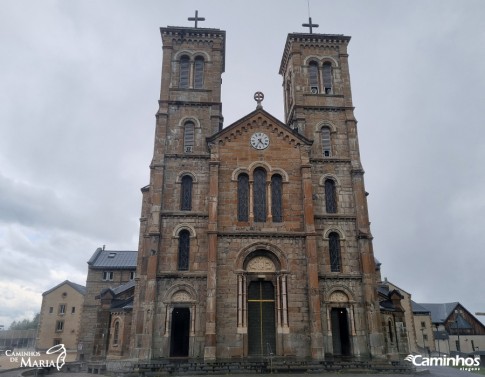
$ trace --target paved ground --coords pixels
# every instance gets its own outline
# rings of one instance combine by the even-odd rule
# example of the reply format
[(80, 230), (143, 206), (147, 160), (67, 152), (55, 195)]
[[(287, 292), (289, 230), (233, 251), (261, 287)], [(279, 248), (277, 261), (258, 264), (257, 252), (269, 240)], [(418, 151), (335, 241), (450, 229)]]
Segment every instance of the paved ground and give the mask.
[[(446, 367), (429, 367), (427, 371), (421, 370), (419, 375), (433, 377), (473, 377), (478, 375), (465, 371), (462, 371)], [(345, 374), (333, 373), (307, 374), (293, 373), (291, 374), (280, 374), (281, 376), (294, 377), (311, 377), (315, 376), (332, 377), (362, 377), (367, 374)], [(84, 373), (54, 373), (46, 376), (59, 377), (95, 377), (99, 375)], [(0, 371), (0, 377), (19, 377), (22, 370), (16, 370), (14, 371)], [(236, 377), (274, 377), (276, 374), (235, 374)], [(374, 375), (380, 377), (406, 377), (417, 376), (414, 374), (377, 374), (379, 375), (371, 374), (366, 375)], [(182, 375), (185, 377), (200, 377), (200, 375), (196, 375), (192, 376), (188, 375)]]

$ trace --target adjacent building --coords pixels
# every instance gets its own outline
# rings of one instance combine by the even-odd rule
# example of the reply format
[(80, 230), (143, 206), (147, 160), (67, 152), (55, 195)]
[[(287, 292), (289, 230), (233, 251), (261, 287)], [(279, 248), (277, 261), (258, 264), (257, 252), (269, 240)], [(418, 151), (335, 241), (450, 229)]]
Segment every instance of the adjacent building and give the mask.
[(36, 348), (40, 350), (45, 350), (57, 344), (64, 344), (67, 350), (73, 351), (77, 350), (79, 340), (81, 320), (83, 312), (83, 306), (86, 293), (86, 287), (67, 280), (43, 293), (36, 344)]

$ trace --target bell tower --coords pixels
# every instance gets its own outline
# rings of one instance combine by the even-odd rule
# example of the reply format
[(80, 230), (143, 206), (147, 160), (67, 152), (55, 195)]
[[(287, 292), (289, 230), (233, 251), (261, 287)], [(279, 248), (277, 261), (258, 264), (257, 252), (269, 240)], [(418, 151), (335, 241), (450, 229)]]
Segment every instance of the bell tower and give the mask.
[(201, 326), (205, 303), (199, 304), (196, 298), (207, 286), (204, 273), (207, 269), (206, 257), (207, 247), (206, 233), (200, 230), (208, 227), (207, 207), (209, 164), (210, 155), (206, 138), (222, 130), (221, 76), (224, 71), (225, 55), (225, 31), (211, 28), (198, 28), (198, 22), (203, 20), (197, 14), (188, 20), (195, 21), (194, 27), (165, 27), (160, 29), (163, 47), (162, 73), (159, 106), (156, 116), (154, 151), (150, 167), (150, 183), (142, 189), (143, 198), (139, 240), (137, 270), (131, 338), (132, 357), (144, 360), (158, 357), (179, 356), (200, 357), (195, 351), (204, 347), (205, 328)]
[[(321, 235), (318, 247), (319, 260), (323, 260), (318, 273), (320, 292), (336, 292), (347, 300), (355, 300), (355, 304), (346, 304), (346, 309), (331, 295), (322, 297), (322, 325), (324, 332), (326, 353), (379, 356), (383, 354), (383, 338), (380, 327), (380, 316), (376, 282), (378, 278), (376, 272), (364, 180), (364, 171), (361, 164), (357, 131), (357, 122), (354, 116), (350, 80), (347, 50), (351, 37), (342, 35), (313, 33), (312, 27), (319, 27), (311, 22), (302, 26), (310, 27), (310, 33), (288, 33), (279, 71), (283, 78), (285, 121), (294, 130), (313, 142), (310, 154), (313, 188), (313, 203), (316, 234)], [(339, 330), (338, 321), (346, 320), (352, 318), (353, 323), (360, 323), (351, 329), (352, 341), (345, 348), (342, 340), (347, 337)], [(332, 259), (332, 250), (345, 244), (345, 257)], [(337, 315), (345, 316), (337, 319)]]

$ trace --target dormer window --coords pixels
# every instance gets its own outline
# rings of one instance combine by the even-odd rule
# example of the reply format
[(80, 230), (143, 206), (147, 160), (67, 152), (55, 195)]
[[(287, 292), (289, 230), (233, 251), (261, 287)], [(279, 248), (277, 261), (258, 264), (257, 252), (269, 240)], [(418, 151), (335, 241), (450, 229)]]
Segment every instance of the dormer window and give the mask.
[(115, 252), (111, 252), (108, 254), (108, 258), (115, 258), (116, 254)]

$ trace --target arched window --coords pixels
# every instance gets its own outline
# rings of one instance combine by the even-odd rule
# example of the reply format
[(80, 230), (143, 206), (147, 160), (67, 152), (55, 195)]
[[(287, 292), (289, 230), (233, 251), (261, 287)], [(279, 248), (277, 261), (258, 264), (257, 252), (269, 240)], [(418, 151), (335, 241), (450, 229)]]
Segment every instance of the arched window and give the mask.
[(271, 177), (271, 200), (272, 218), (273, 222), (282, 222), (282, 178), (280, 174), (276, 174)]
[(119, 328), (120, 324), (118, 320), (117, 320), (114, 325), (113, 340), (113, 345), (118, 345), (119, 339)]
[(191, 177), (187, 175), (186, 175), (182, 177), (181, 186), (181, 207), (180, 207), (182, 211), (190, 211), (192, 208), (192, 187), (193, 181)]
[(329, 234), (329, 249), (330, 263), (331, 271), (334, 272), (340, 272), (340, 239), (338, 234), (339, 233), (333, 232)]
[(321, 135), (323, 152), (323, 156), (326, 157), (330, 157), (331, 155), (331, 135), (330, 128), (328, 127), (322, 127), (321, 131)]
[(393, 340), (393, 337), (392, 324), (390, 320), (388, 322), (388, 328), (390, 341), (392, 344)]
[(187, 121), (184, 126), (184, 151), (185, 153), (189, 153), (193, 152), (193, 148), (195, 139), (195, 125), (193, 121)]
[(266, 222), (266, 172), (263, 168), (258, 168), (254, 171), (253, 198), (254, 207), (253, 205), (254, 219), (255, 222)]
[(178, 260), (178, 271), (187, 271), (189, 268), (189, 262), (190, 240), (190, 235), (189, 231), (184, 229), (179, 234)]
[(336, 191), (335, 182), (331, 179), (326, 179), (325, 182), (325, 200), (326, 212), (329, 213), (336, 213), (337, 211), (337, 204)]
[(238, 193), (237, 191), (238, 199), (238, 221), (248, 221), (249, 217), (249, 178), (247, 174), (239, 174), (238, 179)]
[(332, 67), (330, 63), (324, 63), (323, 66), (323, 79), (324, 93), (327, 94), (331, 94), (332, 92)]
[(309, 74), (309, 81), (311, 93), (315, 94), (319, 92), (319, 80), (318, 63), (316, 62), (311, 62), (310, 61), (308, 70)]
[(190, 72), (190, 61), (189, 57), (185, 55), (181, 57), (180, 61), (180, 65), (179, 69), (180, 69), (179, 83), (179, 87), (182, 88), (189, 88)]
[(194, 62), (194, 87), (195, 89), (199, 89), (203, 88), (204, 80), (204, 59), (201, 57), (197, 57)]

